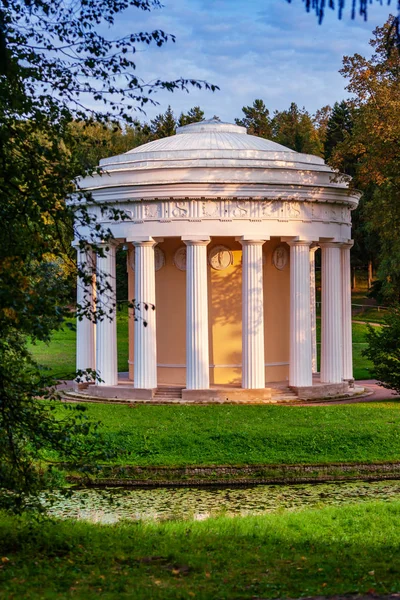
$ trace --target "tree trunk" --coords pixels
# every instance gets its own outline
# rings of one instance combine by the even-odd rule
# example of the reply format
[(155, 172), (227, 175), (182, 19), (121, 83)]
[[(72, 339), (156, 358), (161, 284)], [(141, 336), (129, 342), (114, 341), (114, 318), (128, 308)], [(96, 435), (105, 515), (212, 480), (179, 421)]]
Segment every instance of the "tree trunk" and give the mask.
[(368, 263), (368, 289), (371, 289), (372, 285), (373, 273), (373, 269), (372, 260), (369, 260)]
[(354, 290), (356, 289), (356, 269), (353, 265), (352, 270), (352, 283), (351, 287), (353, 291)]

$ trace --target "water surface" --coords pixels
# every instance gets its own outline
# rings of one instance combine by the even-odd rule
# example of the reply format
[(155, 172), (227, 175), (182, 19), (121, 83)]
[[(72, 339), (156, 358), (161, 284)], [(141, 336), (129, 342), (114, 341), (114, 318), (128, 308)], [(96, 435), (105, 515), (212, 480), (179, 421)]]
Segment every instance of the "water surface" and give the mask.
[(381, 482), (361, 482), (322, 484), (303, 484), (279, 486), (261, 485), (244, 488), (162, 488), (130, 489), (123, 488), (89, 489), (78, 489), (73, 491), (70, 498), (58, 496), (55, 503), (49, 510), (50, 515), (60, 518), (71, 518), (100, 523), (114, 523), (122, 519), (135, 520), (151, 520), (192, 519), (199, 520), (222, 515), (230, 516), (259, 515), (265, 513), (287, 510), (293, 511), (306, 508), (381, 500), (387, 501), (400, 499), (400, 481), (385, 481)]

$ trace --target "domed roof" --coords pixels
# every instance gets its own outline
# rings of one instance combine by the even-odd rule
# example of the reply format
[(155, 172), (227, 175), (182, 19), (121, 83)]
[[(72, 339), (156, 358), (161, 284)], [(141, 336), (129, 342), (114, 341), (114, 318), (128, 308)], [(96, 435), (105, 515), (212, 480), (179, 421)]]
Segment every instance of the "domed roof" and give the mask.
[(185, 158), (234, 158), (238, 159), (261, 158), (268, 160), (289, 160), (300, 163), (304, 162), (323, 165), (324, 161), (318, 157), (296, 152), (286, 147), (269, 140), (248, 134), (246, 128), (234, 124), (222, 122), (215, 119), (211, 119), (177, 128), (176, 135), (156, 140), (137, 147), (121, 155), (101, 160), (100, 165), (108, 168), (117, 163), (128, 163), (148, 159), (158, 160), (162, 158), (171, 159), (174, 155), (178, 158), (185, 154)]
[(213, 119), (211, 120), (194, 123), (181, 127), (177, 128), (176, 135), (154, 141), (133, 149), (125, 154), (143, 154), (149, 152), (170, 152), (205, 151), (215, 150), (220, 151), (239, 151), (286, 152), (293, 153), (292, 150), (281, 145), (266, 139), (247, 134), (246, 128), (234, 124), (221, 122)]
[(358, 193), (349, 193), (346, 179), (338, 178), (321, 157), (296, 152), (272, 141), (248, 134), (244, 127), (212, 119), (187, 125), (177, 129), (176, 135), (146, 143), (123, 154), (100, 160), (100, 168), (104, 175), (94, 175), (80, 180), (80, 187), (98, 193), (98, 198), (130, 199), (186, 197), (194, 198), (217, 197), (275, 198), (304, 200), (337, 201), (357, 205)]

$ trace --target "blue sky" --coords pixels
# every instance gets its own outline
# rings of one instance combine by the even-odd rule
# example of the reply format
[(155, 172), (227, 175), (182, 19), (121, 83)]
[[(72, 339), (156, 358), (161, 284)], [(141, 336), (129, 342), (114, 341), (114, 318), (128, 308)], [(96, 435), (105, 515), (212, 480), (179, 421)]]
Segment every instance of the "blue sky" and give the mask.
[(116, 24), (120, 33), (159, 29), (175, 34), (177, 43), (169, 43), (162, 48), (138, 46), (137, 73), (146, 81), (184, 77), (206, 80), (219, 86), (221, 91), (214, 92), (193, 90), (189, 92), (158, 93), (156, 98), (160, 106), (146, 108), (147, 118), (151, 118), (171, 105), (176, 114), (200, 104), (209, 119), (215, 114), (229, 122), (242, 115), (241, 107), (252, 103), (255, 98), (262, 98), (271, 112), (287, 108), (292, 101), (312, 112), (327, 104), (332, 104), (347, 96), (345, 89), (346, 82), (338, 72), (341, 67), (343, 55), (358, 53), (369, 56), (371, 48), (368, 43), (374, 28), (386, 21), (391, 8), (374, 3), (370, 8), (368, 21), (350, 19), (350, 0), (348, 0), (343, 20), (339, 21), (333, 11), (327, 10), (323, 24), (319, 26), (314, 13), (307, 14), (301, 0), (293, 0), (290, 5), (284, 0), (163, 0), (164, 8), (147, 14), (131, 8)]

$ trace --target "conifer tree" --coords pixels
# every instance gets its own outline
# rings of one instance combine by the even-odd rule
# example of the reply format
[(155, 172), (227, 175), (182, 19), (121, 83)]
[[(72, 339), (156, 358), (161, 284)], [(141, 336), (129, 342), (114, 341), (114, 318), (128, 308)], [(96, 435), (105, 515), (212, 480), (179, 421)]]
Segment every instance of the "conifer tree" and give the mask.
[(269, 115), (269, 111), (262, 99), (256, 99), (251, 106), (246, 106), (242, 108), (244, 115), (243, 119), (235, 119), (236, 124), (245, 127), (249, 134), (269, 139), (272, 137), (271, 119)]
[(322, 149), (318, 134), (310, 114), (304, 109), (299, 109), (296, 103), (292, 102), (288, 110), (280, 111), (275, 111), (272, 121), (272, 126), (273, 140), (282, 145), (292, 149), (298, 152), (318, 155), (322, 155)]
[(178, 122), (178, 126), (181, 127), (187, 125), (191, 123), (200, 122), (204, 120), (204, 111), (198, 106), (192, 108), (186, 113), (182, 112), (179, 118)]
[[(344, 101), (335, 103), (330, 117), (327, 124), (326, 137), (324, 145), (324, 152), (325, 160), (329, 160), (332, 155), (332, 153), (337, 144), (345, 140), (346, 136), (350, 135), (353, 127), (353, 117), (351, 108), (348, 102)], [(349, 173), (349, 170), (345, 168), (344, 172)]]
[(150, 128), (153, 139), (158, 139), (175, 135), (176, 132), (177, 122), (173, 112), (171, 106), (169, 105), (165, 113), (157, 115), (150, 123)]

